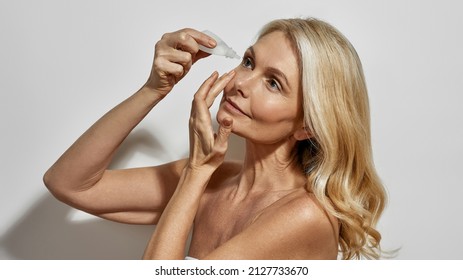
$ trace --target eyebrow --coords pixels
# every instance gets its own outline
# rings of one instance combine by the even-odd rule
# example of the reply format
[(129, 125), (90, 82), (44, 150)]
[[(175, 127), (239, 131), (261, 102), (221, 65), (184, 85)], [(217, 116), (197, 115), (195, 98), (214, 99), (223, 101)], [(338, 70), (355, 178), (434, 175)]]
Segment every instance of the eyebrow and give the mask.
[[(266, 67), (265, 70), (270, 73), (281, 78), (291, 92), (291, 87), (285, 74), (280, 70), (274, 67)], [(256, 58), (256, 54), (252, 45), (246, 50), (249, 51), (251, 53), (252, 57)]]

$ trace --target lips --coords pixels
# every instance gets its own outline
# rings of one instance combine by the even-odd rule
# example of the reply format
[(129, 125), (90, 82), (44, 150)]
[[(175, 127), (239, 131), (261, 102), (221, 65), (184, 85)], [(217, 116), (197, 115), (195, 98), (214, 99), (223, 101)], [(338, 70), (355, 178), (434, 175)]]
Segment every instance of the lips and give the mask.
[(230, 100), (231, 99), (226, 98), (225, 100), (228, 104), (225, 105), (230, 105), (230, 107), (231, 107), (242, 114), (249, 117), (249, 115), (244, 112), (237, 104)]

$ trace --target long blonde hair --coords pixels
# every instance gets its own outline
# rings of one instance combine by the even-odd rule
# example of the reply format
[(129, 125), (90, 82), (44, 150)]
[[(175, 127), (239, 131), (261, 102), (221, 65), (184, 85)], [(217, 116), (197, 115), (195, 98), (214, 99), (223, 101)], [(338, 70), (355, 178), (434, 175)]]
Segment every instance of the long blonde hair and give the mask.
[(292, 43), (298, 57), (303, 98), (304, 122), (307, 130), (311, 137), (308, 141), (300, 142), (297, 148), (300, 156), (300, 162), (308, 178), (307, 190), (312, 192), (329, 213), (338, 218), (340, 225), (339, 247), (343, 259), (366, 258), (379, 258), (381, 254), (380, 243), (381, 235), (375, 227), (386, 203), (385, 191), (375, 170), (372, 155), (368, 95), (361, 63), (356, 51), (347, 39), (334, 27), (320, 20), (310, 18), (306, 19), (285, 19), (273, 21), (264, 26), (258, 38), (275, 31), (282, 31)]

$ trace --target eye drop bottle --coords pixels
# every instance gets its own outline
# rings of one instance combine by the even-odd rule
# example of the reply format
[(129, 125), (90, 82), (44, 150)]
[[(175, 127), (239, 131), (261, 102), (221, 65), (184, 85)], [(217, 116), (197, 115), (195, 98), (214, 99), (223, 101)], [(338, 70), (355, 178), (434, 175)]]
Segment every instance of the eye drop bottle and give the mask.
[(217, 43), (216, 47), (212, 48), (208, 48), (201, 45), (199, 45), (199, 49), (207, 53), (211, 54), (224, 56), (229, 58), (233, 58), (240, 59), (240, 55), (239, 57), (236, 52), (231, 48), (219, 37), (210, 31), (208, 30), (204, 30), (203, 33), (213, 38)]

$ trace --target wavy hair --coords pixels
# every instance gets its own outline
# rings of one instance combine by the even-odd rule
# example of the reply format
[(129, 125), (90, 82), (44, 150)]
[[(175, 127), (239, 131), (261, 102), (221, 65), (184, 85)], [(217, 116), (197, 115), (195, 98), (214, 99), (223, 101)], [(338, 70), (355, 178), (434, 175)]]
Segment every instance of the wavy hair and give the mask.
[(307, 190), (313, 194), (329, 213), (337, 217), (340, 224), (339, 249), (343, 259), (376, 259), (381, 257), (380, 239), (381, 235), (375, 226), (385, 206), (386, 196), (384, 188), (375, 170), (372, 157), (369, 104), (366, 85), (361, 63), (357, 53), (352, 45), (337, 29), (325, 22), (314, 18), (300, 19), (277, 19), (265, 25), (259, 34), (258, 39), (274, 31), (282, 31), (292, 43), (294, 50), (298, 57), (305, 126), (311, 138), (298, 144), (299, 160), (308, 179)]

